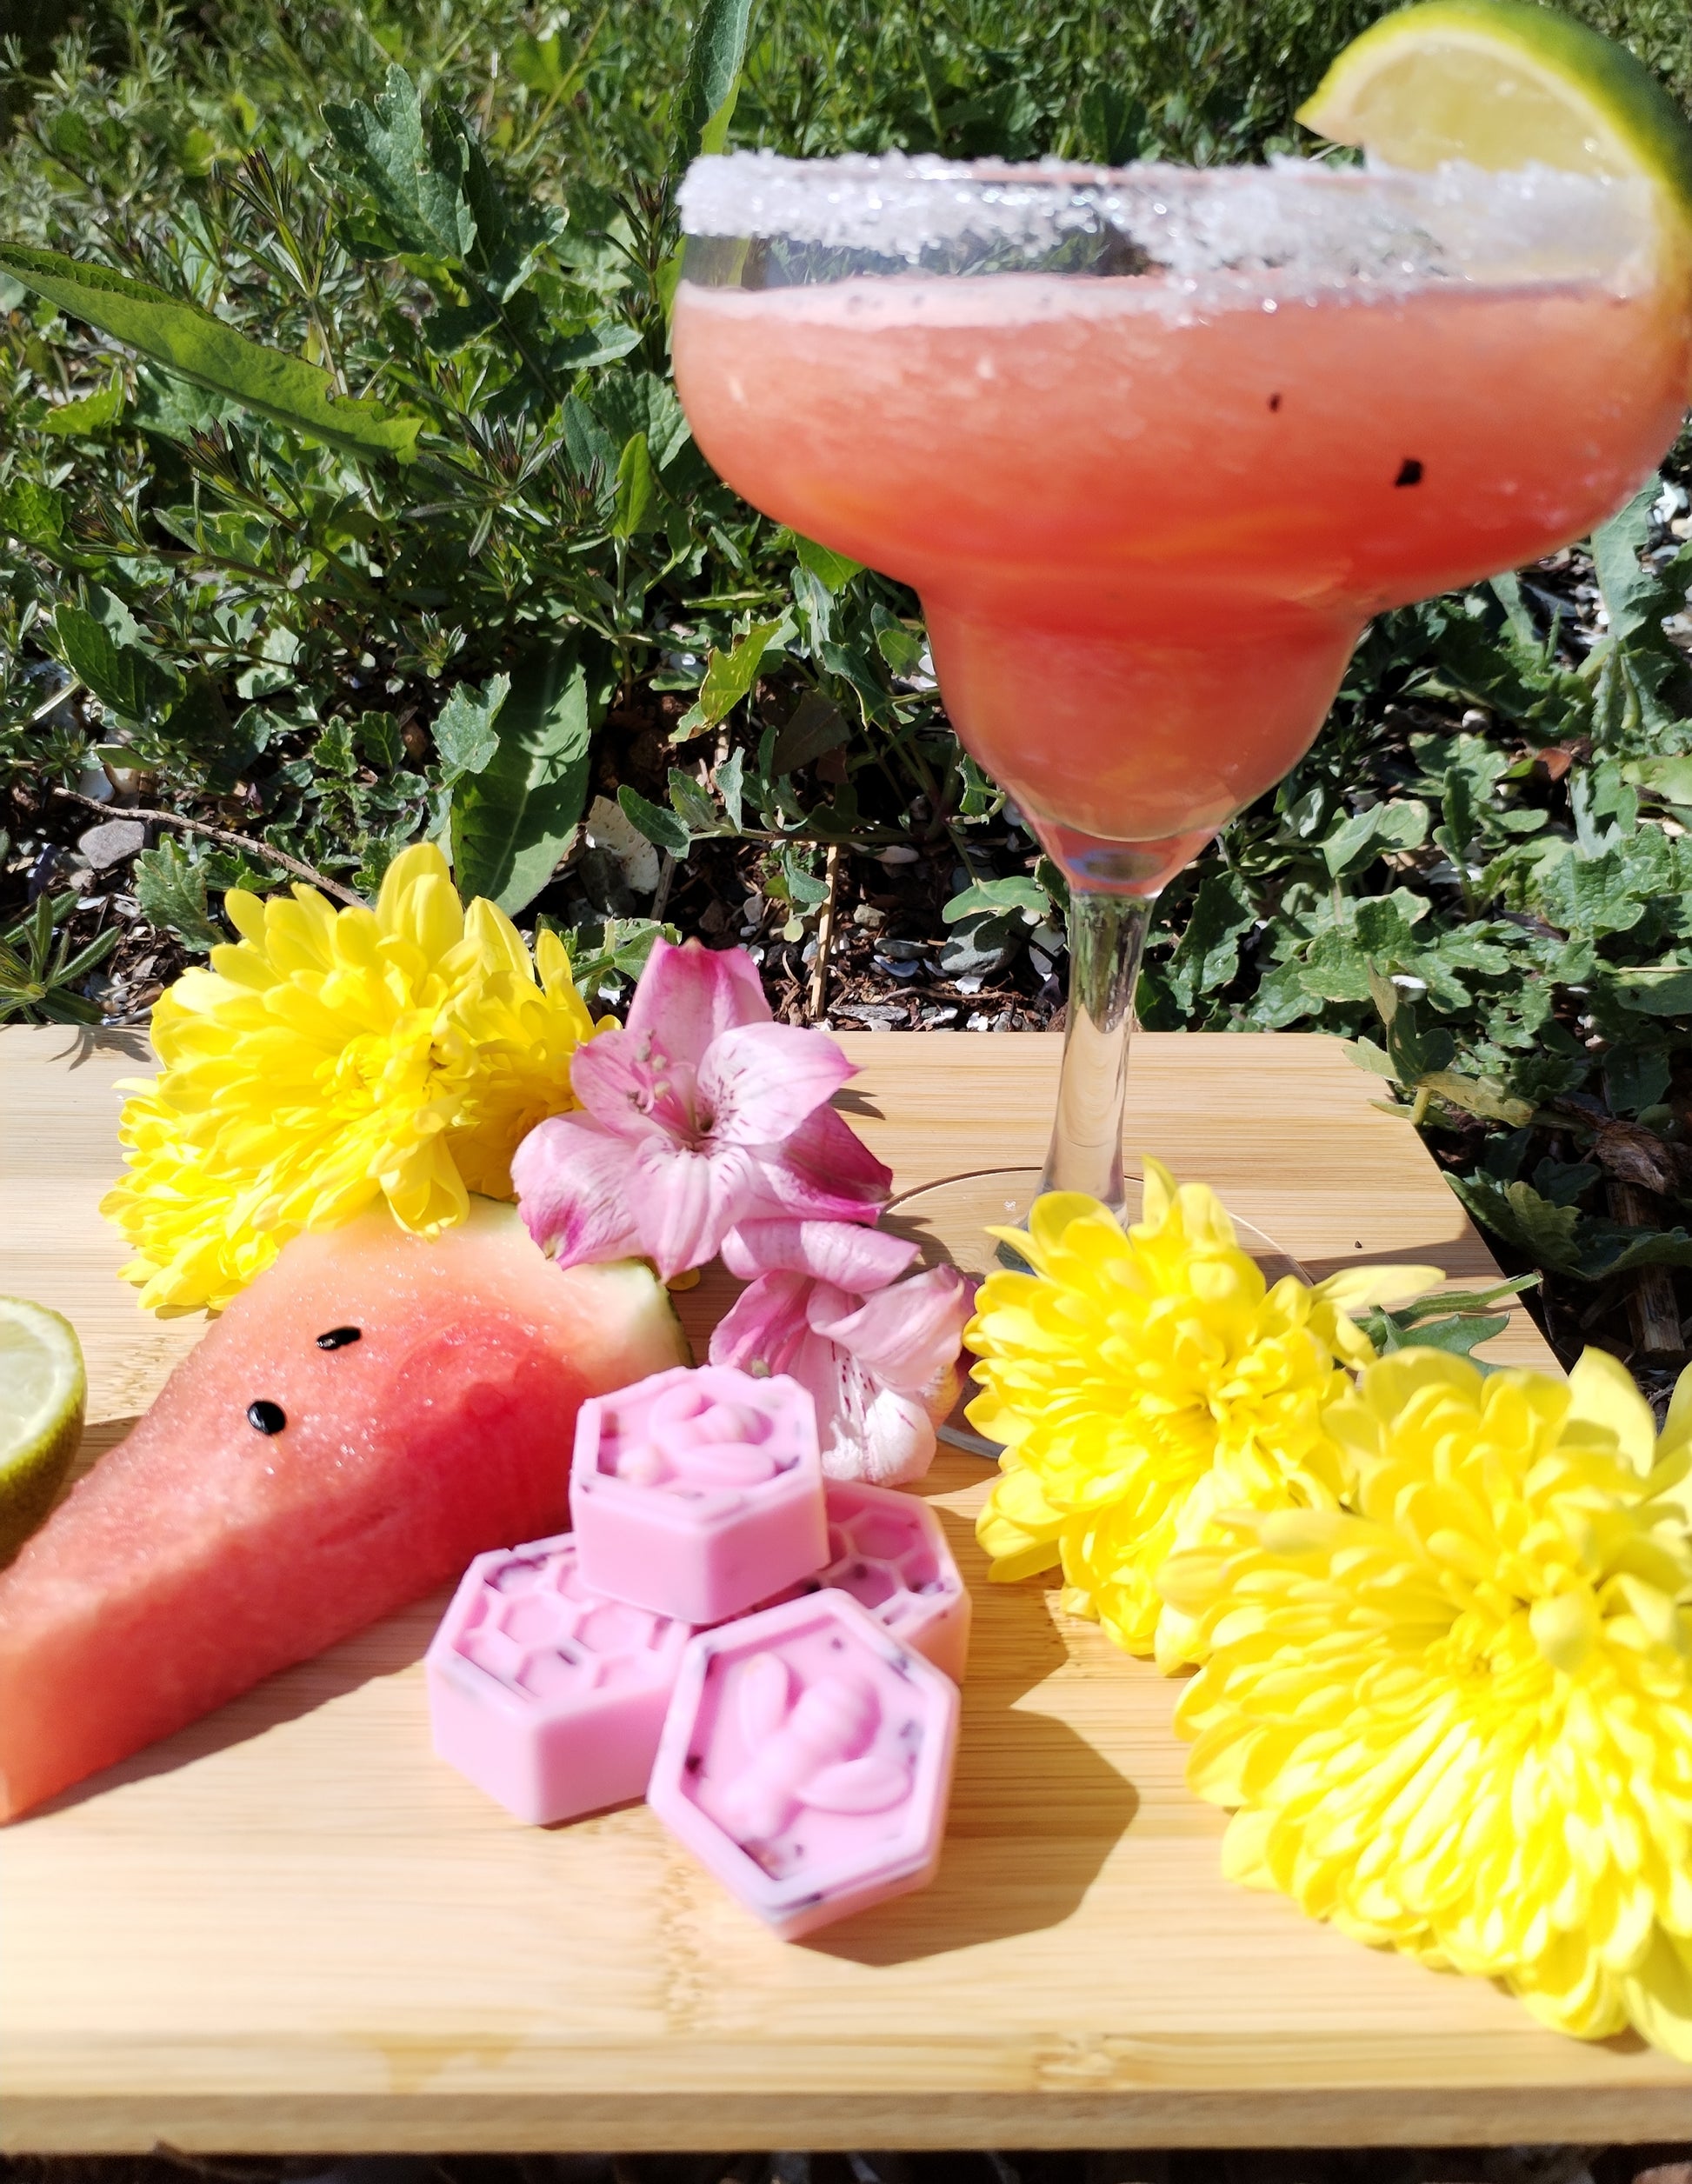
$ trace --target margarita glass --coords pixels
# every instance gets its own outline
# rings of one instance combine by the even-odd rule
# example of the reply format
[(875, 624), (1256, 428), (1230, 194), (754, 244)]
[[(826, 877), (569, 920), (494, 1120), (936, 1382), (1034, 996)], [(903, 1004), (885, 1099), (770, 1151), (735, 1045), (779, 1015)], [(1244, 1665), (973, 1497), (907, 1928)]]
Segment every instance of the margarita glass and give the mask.
[[(1056, 1122), (1040, 1188), (1077, 1189), (1122, 1208), (1122, 1116), (1134, 981), (1155, 896), (1225, 822), (1281, 778), (1313, 742), (1364, 624), (1376, 612), (1536, 558), (1582, 535), (1632, 493), (1676, 435), (1690, 362), (1684, 285), (1660, 254), (1645, 185), (1546, 170), (1396, 173), (1293, 163), (1231, 170), (973, 165), (898, 156), (802, 163), (744, 154), (696, 162), (681, 195), (688, 244), (672, 323), (676, 381), (698, 445), (727, 482), (773, 518), (918, 590), (943, 701), (963, 743), (1005, 788), (1070, 883), (1071, 991)], [(981, 1207), (1003, 1222), (1014, 1196), (987, 1189)]]

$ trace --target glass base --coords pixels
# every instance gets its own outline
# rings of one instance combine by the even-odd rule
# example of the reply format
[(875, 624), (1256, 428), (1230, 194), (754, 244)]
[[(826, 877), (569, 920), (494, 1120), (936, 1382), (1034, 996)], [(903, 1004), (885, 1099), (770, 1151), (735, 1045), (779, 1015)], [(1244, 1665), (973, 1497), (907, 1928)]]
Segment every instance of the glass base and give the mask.
[[(1029, 1211), (1041, 1190), (1043, 1169), (1030, 1167), (981, 1171), (947, 1179), (896, 1197), (883, 1213), (880, 1227), (919, 1243), (923, 1265), (949, 1264), (966, 1275), (983, 1275), (1016, 1262), (1012, 1251), (987, 1233), (989, 1228), (1024, 1227)], [(1308, 1282), (1311, 1277), (1293, 1256), (1260, 1230), (1235, 1215), (1235, 1226), (1241, 1245), (1258, 1263), (1270, 1284), (1290, 1274)], [(1127, 1202), (1124, 1222), (1139, 1220), (1142, 1178), (1129, 1171), (1124, 1177)]]
[[(1031, 1167), (981, 1171), (949, 1178), (896, 1197), (884, 1212), (879, 1227), (918, 1243), (923, 1266), (950, 1265), (967, 1275), (979, 1275), (1022, 1264), (1013, 1249), (989, 1234), (989, 1228), (1021, 1228), (1041, 1190), (1043, 1170)], [(1308, 1282), (1310, 1278), (1302, 1265), (1265, 1234), (1235, 1215), (1234, 1223), (1240, 1245), (1255, 1259), (1270, 1284), (1290, 1274)], [(950, 1448), (977, 1457), (996, 1461), (999, 1447), (970, 1428), (963, 1411), (975, 1391), (966, 1376), (952, 1417), (937, 1428), (939, 1439)], [(1142, 1177), (1125, 1171), (1125, 1223), (1139, 1219)]]

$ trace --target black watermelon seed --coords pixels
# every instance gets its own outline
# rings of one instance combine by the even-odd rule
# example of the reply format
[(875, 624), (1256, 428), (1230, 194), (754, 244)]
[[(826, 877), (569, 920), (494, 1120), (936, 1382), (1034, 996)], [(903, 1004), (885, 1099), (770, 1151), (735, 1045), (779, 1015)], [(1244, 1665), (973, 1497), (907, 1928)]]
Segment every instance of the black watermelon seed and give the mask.
[(1395, 482), (1396, 487), (1414, 486), (1421, 483), (1423, 476), (1423, 465), (1420, 460), (1413, 458), (1404, 458)]
[(1272, 413), (1279, 410), (1282, 402), (1282, 396), (1280, 392), (1271, 394), (1268, 401), (1268, 406)]
[(249, 1423), (257, 1431), (268, 1436), (277, 1435), (283, 1430), (287, 1423), (286, 1415), (281, 1406), (269, 1400), (258, 1399), (249, 1405), (246, 1414)]
[(362, 1329), (355, 1326), (341, 1326), (331, 1329), (316, 1337), (316, 1346), (321, 1350), (331, 1352), (357, 1342), (362, 1339)]

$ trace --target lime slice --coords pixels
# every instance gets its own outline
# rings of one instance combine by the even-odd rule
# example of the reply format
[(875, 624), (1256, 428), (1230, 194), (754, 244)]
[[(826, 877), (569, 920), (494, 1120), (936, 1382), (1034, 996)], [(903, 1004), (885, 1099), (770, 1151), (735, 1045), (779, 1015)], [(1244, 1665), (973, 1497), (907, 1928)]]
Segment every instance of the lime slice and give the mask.
[(1692, 250), (1692, 129), (1648, 70), (1622, 47), (1560, 14), (1525, 0), (1429, 0), (1382, 18), (1343, 50), (1296, 117), (1311, 130), (1336, 142), (1362, 146), (1388, 166), (1423, 170), (1451, 160), (1499, 171), (1535, 163), (1598, 176), (1644, 177), (1655, 184), (1671, 233)]
[(81, 1439), (86, 1396), (86, 1376), (80, 1345), (70, 1324), (55, 1312), (23, 1300), (0, 1296), (0, 1564), (9, 1560), (47, 1514)]

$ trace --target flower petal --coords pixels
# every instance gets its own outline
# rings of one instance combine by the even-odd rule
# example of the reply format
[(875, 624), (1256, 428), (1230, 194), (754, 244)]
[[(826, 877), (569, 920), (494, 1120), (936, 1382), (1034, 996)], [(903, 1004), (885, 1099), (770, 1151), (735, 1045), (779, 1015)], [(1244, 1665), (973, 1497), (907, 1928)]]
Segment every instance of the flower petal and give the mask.
[(730, 1272), (746, 1280), (776, 1269), (797, 1272), (861, 1295), (883, 1288), (909, 1268), (919, 1248), (912, 1242), (853, 1223), (763, 1217), (743, 1221), (723, 1242), (723, 1257)]
[(604, 1129), (634, 1144), (658, 1138), (690, 1144), (697, 1135), (693, 1110), (694, 1086), (690, 1064), (669, 1065), (653, 1055), (649, 1040), (629, 1030), (612, 1029), (582, 1045), (571, 1060), (571, 1088), (580, 1102)]
[(1564, 1441), (1581, 1442), (1584, 1446), (1613, 1447), (1620, 1459), (1642, 1475), (1649, 1473), (1655, 1456), (1656, 1436), (1654, 1415), (1626, 1367), (1605, 1351), (1589, 1347), (1570, 1371), (1569, 1386), (1572, 1399), (1563, 1433)]
[(628, 1030), (636, 1040), (648, 1039), (668, 1056), (698, 1068), (709, 1047), (725, 1033), (740, 1026), (769, 1023), (771, 1013), (756, 967), (743, 949), (709, 950), (695, 939), (679, 946), (657, 939), (638, 982), (628, 1015)]
[(763, 1189), (768, 1212), (816, 1220), (873, 1222), (890, 1194), (892, 1171), (875, 1157), (838, 1113), (821, 1105), (782, 1143), (777, 1156), (763, 1161)]
[(813, 1331), (793, 1348), (784, 1369), (810, 1393), (816, 1408), (823, 1471), (827, 1477), (891, 1486), (909, 1483), (923, 1475), (930, 1466), (936, 1445), (934, 1424), (920, 1399), (887, 1386), (849, 1352)]
[(876, 1388), (862, 1420), (854, 1448), (840, 1439), (823, 1452), (823, 1464), (826, 1477), (858, 1480), (885, 1487), (906, 1486), (923, 1477), (931, 1467), (937, 1444), (935, 1425), (925, 1407), (916, 1399), (883, 1386)]
[[(913, 1275), (871, 1295), (852, 1310), (838, 1316), (811, 1315), (813, 1330), (852, 1353), (879, 1381), (928, 1402), (937, 1423), (956, 1400), (955, 1368), (971, 1304), (970, 1288), (954, 1268), (940, 1267)], [(935, 1409), (944, 1394), (944, 1408)]]
[(416, 946), (427, 961), (443, 954), (462, 938), (464, 928), (463, 913), (444, 857), (436, 843), (421, 843), (403, 851), (389, 865), (379, 892), (376, 915), (383, 935), (402, 939)]
[(714, 1116), (710, 1135), (718, 1144), (769, 1148), (779, 1145), (857, 1071), (828, 1033), (783, 1024), (767, 1023), (742, 1026), (715, 1038), (698, 1069), (701, 1108)]
[(626, 1183), (628, 1206), (643, 1251), (653, 1259), (661, 1276), (666, 1281), (716, 1256), (727, 1233), (756, 1202), (756, 1169), (749, 1155), (738, 1147), (699, 1152), (662, 1138), (653, 1138), (638, 1147)]
[(512, 1158), (511, 1175), (522, 1218), (537, 1245), (562, 1266), (632, 1255), (643, 1248), (634, 1221), (636, 1149), (584, 1115), (571, 1114), (549, 1118), (529, 1133)]
[(812, 1285), (806, 1276), (788, 1271), (762, 1275), (743, 1292), (713, 1330), (708, 1355), (711, 1363), (731, 1366), (761, 1376), (787, 1372), (792, 1352), (807, 1334), (806, 1304)]

